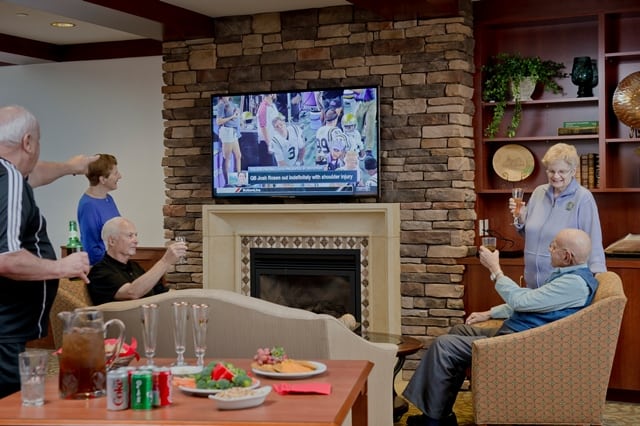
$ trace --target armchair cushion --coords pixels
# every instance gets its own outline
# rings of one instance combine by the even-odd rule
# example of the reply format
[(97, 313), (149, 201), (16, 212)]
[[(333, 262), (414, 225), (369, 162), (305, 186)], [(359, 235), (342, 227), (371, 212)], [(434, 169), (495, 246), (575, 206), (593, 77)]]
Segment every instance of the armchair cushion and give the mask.
[(599, 285), (595, 298), (591, 305), (567, 317), (543, 326), (523, 332), (475, 341), (473, 345), (472, 366), (472, 387), (476, 424), (601, 424), (608, 384), (626, 300), (619, 275), (612, 272), (597, 274)]
[(92, 302), (90, 298), (86, 284), (81, 280), (60, 279), (59, 284), (58, 291), (50, 312), (50, 321), (54, 344), (56, 348), (62, 347), (62, 322), (57, 316), (58, 312), (68, 311), (72, 311), (77, 308), (81, 308), (91, 306)]

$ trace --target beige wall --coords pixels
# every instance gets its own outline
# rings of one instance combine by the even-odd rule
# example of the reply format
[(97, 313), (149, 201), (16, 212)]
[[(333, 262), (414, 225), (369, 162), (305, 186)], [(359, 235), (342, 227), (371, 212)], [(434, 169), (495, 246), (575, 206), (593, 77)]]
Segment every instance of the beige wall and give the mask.
[[(163, 155), (162, 86), (162, 60), (160, 56), (137, 58), (53, 63), (0, 67), (0, 104), (20, 104), (31, 110), (39, 120), (41, 127), (41, 160), (62, 161), (76, 154), (111, 153), (117, 157), (122, 177), (117, 190), (111, 192), (121, 212), (136, 223), (141, 246), (163, 246), (165, 242), (163, 227), (164, 184), (161, 163)], [(46, 186), (35, 189), (36, 199), (47, 221), (49, 236), (57, 252), (60, 245), (66, 243), (69, 219), (75, 218), (78, 200), (89, 184), (84, 176), (68, 176)]]

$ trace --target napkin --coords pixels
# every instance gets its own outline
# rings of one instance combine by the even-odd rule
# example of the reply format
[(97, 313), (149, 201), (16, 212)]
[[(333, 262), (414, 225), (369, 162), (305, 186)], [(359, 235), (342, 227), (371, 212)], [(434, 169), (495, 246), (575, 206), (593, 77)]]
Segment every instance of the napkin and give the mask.
[(316, 394), (329, 395), (331, 392), (331, 383), (312, 382), (307, 383), (301, 383), (297, 384), (291, 383), (284, 383), (272, 385), (272, 387), (277, 393), (282, 395), (293, 394)]

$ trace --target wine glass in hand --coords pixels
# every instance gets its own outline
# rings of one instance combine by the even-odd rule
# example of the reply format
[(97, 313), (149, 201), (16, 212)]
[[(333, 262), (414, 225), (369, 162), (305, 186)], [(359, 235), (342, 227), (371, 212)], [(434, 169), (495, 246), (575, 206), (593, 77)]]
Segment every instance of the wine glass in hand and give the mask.
[[(186, 256), (182, 256), (178, 259), (177, 264), (186, 264), (187, 262)], [(186, 238), (183, 236), (176, 236), (175, 239), (176, 242), (181, 242), (186, 243)]]
[(518, 219), (521, 212), (521, 209), (523, 205), (523, 198), (524, 192), (523, 188), (516, 187), (518, 188), (512, 188), (512, 197), (514, 201), (515, 205), (515, 208), (513, 212), (514, 222), (514, 223), (518, 223)]

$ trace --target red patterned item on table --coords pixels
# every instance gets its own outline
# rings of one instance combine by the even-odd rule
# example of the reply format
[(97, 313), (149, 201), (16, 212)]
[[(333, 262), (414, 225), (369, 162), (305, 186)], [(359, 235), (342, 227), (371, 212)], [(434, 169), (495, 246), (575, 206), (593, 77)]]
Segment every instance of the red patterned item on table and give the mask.
[[(140, 356), (137, 352), (137, 340), (132, 336), (130, 345), (123, 341), (122, 347), (119, 354), (119, 357), (135, 356), (136, 360), (140, 360)], [(108, 352), (114, 348), (117, 343), (117, 339), (105, 339), (105, 351)]]

